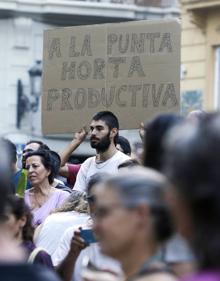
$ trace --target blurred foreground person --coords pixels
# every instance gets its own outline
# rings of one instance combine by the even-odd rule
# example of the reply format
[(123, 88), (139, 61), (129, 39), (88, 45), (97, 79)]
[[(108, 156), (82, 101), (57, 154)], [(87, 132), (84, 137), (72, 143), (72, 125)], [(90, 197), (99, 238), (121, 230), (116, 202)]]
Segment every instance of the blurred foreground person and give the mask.
[(40, 264), (48, 267), (53, 269), (52, 261), (50, 255), (46, 251), (41, 248), (38, 248), (34, 245), (33, 240), (34, 229), (32, 225), (32, 215), (29, 207), (25, 204), (24, 199), (14, 195), (10, 195), (7, 199), (7, 204), (5, 214), (5, 225), (8, 230), (9, 234), (15, 242), (19, 245), (25, 250), (26, 258), (28, 262)]
[[(168, 113), (170, 114), (161, 114), (152, 119), (145, 127), (144, 155), (144, 166), (162, 172), (163, 163), (165, 150), (163, 144), (167, 134), (175, 126), (180, 124), (185, 120), (180, 115), (174, 114)], [(177, 276), (181, 276), (186, 273), (194, 271), (194, 258), (190, 248), (185, 240), (179, 233), (175, 233), (162, 249), (162, 253), (164, 261), (170, 266)]]
[(159, 246), (167, 240), (172, 233), (172, 225), (169, 211), (165, 202), (165, 194), (166, 180), (162, 175), (152, 170), (148, 170), (143, 168), (134, 168), (126, 172), (122, 172), (115, 176), (110, 178), (101, 186), (96, 190), (96, 210), (94, 222), (94, 230), (99, 241), (101, 249), (104, 254), (113, 258), (120, 262), (125, 275), (125, 280), (151, 280), (151, 278), (157, 278), (154, 280), (175, 280), (175, 277), (169, 273), (165, 265), (161, 262), (161, 258), (158, 252)]
[(5, 263), (9, 263), (13, 262), (14, 263), (23, 261), (25, 256), (23, 251), (18, 246), (8, 234), (8, 231), (4, 224), (5, 219), (5, 215), (6, 203), (8, 194), (11, 194), (11, 179), (13, 172), (11, 168), (11, 162), (9, 148), (5, 140), (0, 139), (0, 156), (1, 154), (0, 163), (0, 195), (1, 193), (0, 200), (0, 250), (1, 248), (0, 255), (0, 264)]
[(1, 280), (18, 281), (24, 281), (28, 280), (37, 281), (57, 281), (59, 280), (54, 273), (45, 268), (38, 265), (25, 264), (24, 262), (25, 256), (22, 249), (16, 244), (8, 233), (8, 231), (4, 224), (6, 201), (8, 194), (10, 183), (11, 178), (9, 162), (7, 149), (0, 140), (0, 156), (1, 154), (0, 163), (0, 221), (0, 272)]
[(164, 156), (163, 140), (169, 130), (176, 125), (180, 124), (184, 120), (180, 115), (174, 114), (160, 114), (154, 118), (148, 123), (145, 126), (144, 144), (143, 163), (144, 166), (150, 168), (154, 169), (161, 172), (162, 168), (163, 154)]
[(206, 112), (202, 110), (194, 110), (190, 112), (189, 112), (186, 118), (192, 121), (193, 122), (197, 122), (201, 120), (205, 119), (207, 112)]
[[(66, 231), (61, 238), (57, 249), (52, 258), (54, 265), (58, 266), (58, 272), (64, 281), (82, 281), (84, 276), (85, 270), (88, 275), (88, 270), (92, 267), (93, 271), (92, 273), (96, 272), (95, 281), (107, 281), (112, 274), (106, 274), (110, 272), (113, 273), (113, 276), (121, 276), (122, 271), (119, 263), (111, 258), (101, 253), (100, 248), (98, 241), (94, 240), (89, 242), (83, 239), (80, 234), (81, 230), (79, 227), (74, 226), (66, 230)], [(91, 177), (87, 186), (87, 199), (89, 204), (90, 218), (86, 225), (82, 225), (82, 229), (91, 229), (92, 219), (95, 215), (96, 211), (96, 194), (95, 190), (99, 185), (109, 175), (105, 173), (97, 173)], [(102, 273), (106, 277), (103, 279), (98, 279), (103, 277)]]
[(9, 161), (11, 172), (11, 182), (10, 191), (13, 195), (14, 194), (16, 190), (15, 186), (16, 187), (18, 181), (18, 177), (19, 173), (17, 166), (17, 157), (16, 146), (14, 143), (7, 139), (2, 139), (3, 142), (7, 149), (7, 153)]
[(204, 119), (199, 122), (190, 123), (176, 128), (172, 131), (167, 141), (167, 151), (165, 165), (165, 170), (171, 182), (170, 201), (174, 211), (173, 212), (176, 218), (179, 231), (182, 233), (191, 245), (198, 262), (197, 274), (185, 278), (184, 280), (191, 281), (210, 280), (208, 281), (220, 280), (220, 187), (220, 174), (219, 170), (220, 164), (220, 118), (219, 114), (207, 114)]

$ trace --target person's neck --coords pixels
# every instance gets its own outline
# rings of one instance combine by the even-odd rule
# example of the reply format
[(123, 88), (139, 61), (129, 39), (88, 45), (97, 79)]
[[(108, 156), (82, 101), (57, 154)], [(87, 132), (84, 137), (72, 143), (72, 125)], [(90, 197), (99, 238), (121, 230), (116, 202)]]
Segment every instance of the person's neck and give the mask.
[(109, 159), (118, 151), (115, 146), (114, 144), (110, 144), (109, 148), (107, 150), (103, 152), (97, 151), (97, 153), (96, 157), (97, 161), (103, 162), (108, 160)]
[(0, 256), (0, 263), (4, 263), (11, 262), (15, 263), (19, 262), (23, 262), (25, 259), (25, 255), (24, 251), (12, 237), (8, 234), (8, 230), (4, 229), (4, 226), (0, 224), (0, 249), (1, 247)]
[(20, 230), (16, 237), (15, 238), (16, 243), (17, 241), (17, 245), (21, 245), (23, 243), (22, 230), (21, 228)]
[(42, 195), (48, 195), (53, 187), (49, 184), (48, 180), (46, 180), (44, 181), (40, 184), (36, 186), (34, 186), (34, 190), (36, 193), (40, 193)]
[(134, 245), (136, 246), (125, 255), (124, 253), (119, 260), (121, 264), (125, 275), (127, 280), (133, 276), (138, 273), (144, 263), (148, 260), (153, 256), (154, 256), (156, 251), (156, 247), (154, 246), (150, 246), (149, 248), (149, 243), (147, 246), (139, 245), (140, 246)]

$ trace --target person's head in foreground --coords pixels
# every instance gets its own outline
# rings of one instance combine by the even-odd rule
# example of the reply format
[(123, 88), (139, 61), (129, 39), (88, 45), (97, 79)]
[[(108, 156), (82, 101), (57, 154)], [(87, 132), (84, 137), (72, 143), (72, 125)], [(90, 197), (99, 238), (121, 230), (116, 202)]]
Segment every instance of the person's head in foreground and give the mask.
[(161, 114), (152, 119), (150, 122), (145, 125), (144, 147), (143, 158), (143, 165), (146, 167), (157, 170), (157, 171), (161, 171), (162, 167), (163, 156), (164, 154), (163, 141), (167, 133), (171, 128), (180, 123), (183, 122), (183, 118), (179, 115), (170, 113), (168, 114)]
[(207, 114), (204, 119), (199, 122), (189, 122), (174, 129), (168, 137), (166, 144), (167, 153), (166, 151), (165, 171), (171, 182), (171, 201), (179, 230), (191, 244), (198, 262), (199, 268), (205, 270), (215, 270), (220, 271), (220, 200), (220, 173), (219, 169), (220, 165), (220, 118), (219, 114)]
[(19, 243), (21, 243), (25, 241), (29, 241), (33, 242), (33, 237), (34, 229), (32, 225), (32, 217), (31, 212), (29, 208), (25, 203), (23, 198), (18, 197), (14, 195), (9, 195), (7, 199), (7, 205), (5, 213), (5, 226), (7, 227), (9, 234), (10, 235)]
[(0, 200), (0, 249), (1, 247), (0, 256), (0, 263), (5, 264), (3, 263), (16, 262), (20, 262), (24, 259), (24, 255), (23, 250), (18, 247), (13, 238), (8, 234), (8, 230), (5, 226), (5, 213), (7, 206), (7, 198), (11, 192), (11, 178), (12, 174), (11, 165), (11, 160), (9, 156), (9, 152), (8, 147), (2, 139), (0, 139), (0, 156), (1, 154), (0, 163), (0, 195), (1, 193)]
[(138, 167), (122, 172), (117, 175), (109, 178), (102, 184), (97, 187), (96, 192), (96, 210), (94, 224), (94, 230), (99, 240), (102, 252), (107, 255), (120, 261), (126, 277), (134, 277), (139, 274), (142, 264), (147, 262), (150, 268), (152, 263), (159, 259), (157, 255), (158, 247), (170, 237), (172, 233), (172, 224), (170, 214), (165, 200), (166, 180), (161, 174), (152, 170)]

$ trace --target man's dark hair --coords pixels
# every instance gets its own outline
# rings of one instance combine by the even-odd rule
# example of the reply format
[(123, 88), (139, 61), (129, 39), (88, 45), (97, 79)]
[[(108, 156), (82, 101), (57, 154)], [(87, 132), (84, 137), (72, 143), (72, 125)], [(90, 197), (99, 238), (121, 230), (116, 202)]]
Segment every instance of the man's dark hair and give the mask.
[(41, 141), (37, 140), (31, 140), (27, 142), (26, 145), (33, 143), (35, 143), (39, 144), (39, 149), (50, 150), (50, 149), (46, 144)]
[[(119, 131), (119, 123), (118, 119), (115, 114), (114, 114), (110, 111), (100, 111), (93, 116), (92, 120), (96, 121), (100, 120), (104, 121), (109, 128), (110, 130), (114, 128), (117, 128)], [(115, 146), (117, 144), (118, 136), (118, 134), (117, 134), (114, 139)]]
[(112, 112), (108, 111), (101, 111), (97, 113), (93, 116), (92, 120), (99, 121), (97, 120), (101, 120), (105, 122), (109, 128), (110, 129), (116, 128), (119, 129), (119, 124), (118, 119)]

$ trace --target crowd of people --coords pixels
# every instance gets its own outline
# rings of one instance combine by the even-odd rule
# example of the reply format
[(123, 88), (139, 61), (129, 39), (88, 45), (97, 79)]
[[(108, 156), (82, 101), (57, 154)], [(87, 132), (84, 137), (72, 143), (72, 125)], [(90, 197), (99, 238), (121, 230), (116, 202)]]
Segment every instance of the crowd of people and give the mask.
[[(144, 146), (141, 158), (133, 152), (129, 140), (119, 135), (119, 123), (116, 115), (109, 111), (102, 111), (95, 114), (91, 119), (89, 130), (85, 127), (75, 133), (74, 138), (62, 152), (54, 152), (45, 144), (37, 140), (31, 140), (25, 145), (22, 156), (22, 170), (17, 167), (16, 145), (6, 139), (0, 139), (0, 248), (0, 274), (5, 280), (86, 281), (172, 281), (176, 280), (189, 281), (220, 281), (220, 189), (220, 168), (220, 113), (194, 112), (185, 117), (175, 114), (160, 114), (145, 124), (141, 123), (139, 133)], [(75, 150), (86, 138), (89, 133), (90, 146), (95, 149), (95, 156), (90, 157), (80, 164), (70, 164), (68, 160)]]

